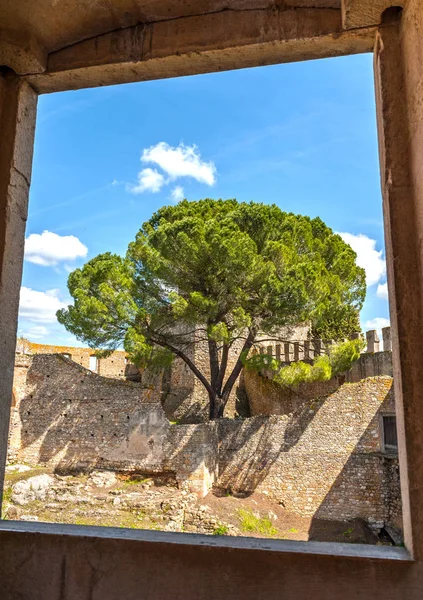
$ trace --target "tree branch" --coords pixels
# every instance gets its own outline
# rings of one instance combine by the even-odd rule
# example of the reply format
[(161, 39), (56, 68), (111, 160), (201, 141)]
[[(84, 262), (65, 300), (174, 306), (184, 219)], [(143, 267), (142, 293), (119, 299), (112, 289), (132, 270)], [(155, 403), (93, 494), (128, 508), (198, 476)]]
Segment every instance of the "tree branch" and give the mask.
[(225, 343), (222, 348), (222, 354), (219, 372), (218, 376), (217, 387), (219, 394), (220, 394), (223, 382), (227, 367), (229, 352), (229, 345)]
[(256, 333), (255, 329), (250, 331), (244, 344), (242, 350), (232, 371), (226, 382), (222, 392), (222, 397), (226, 403), (233, 386), (241, 371), (243, 366), (242, 358), (241, 358), (244, 353), (250, 349), (253, 344)]
[(217, 347), (217, 343), (214, 340), (210, 339), (208, 340), (209, 358), (210, 370), (211, 386), (214, 392), (218, 394), (219, 388), (218, 389), (219, 370), (219, 360)]
[(200, 381), (206, 389), (209, 395), (214, 393), (212, 388), (208, 381), (191, 360), (186, 354), (177, 348), (173, 346), (164, 340), (155, 339), (151, 336), (151, 341), (156, 344), (162, 347), (167, 348), (170, 350), (184, 361), (194, 374)]

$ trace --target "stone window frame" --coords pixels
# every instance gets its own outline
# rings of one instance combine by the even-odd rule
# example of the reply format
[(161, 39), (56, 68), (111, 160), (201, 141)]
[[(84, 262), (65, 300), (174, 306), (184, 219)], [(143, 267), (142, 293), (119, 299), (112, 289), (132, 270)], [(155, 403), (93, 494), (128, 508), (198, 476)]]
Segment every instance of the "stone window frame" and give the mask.
[[(3, 349), (0, 356), (0, 417), (0, 483), (3, 479), (11, 396), (16, 329), (25, 229), (24, 225), (32, 159), (37, 93), (42, 93), (269, 64), (369, 51), (369, 38), (375, 41), (374, 52), (378, 129), (393, 349), (393, 364), (397, 409), (398, 437), (406, 549), (277, 540), (213, 539), (193, 535), (17, 522), (0, 522), (0, 581), (37, 593), (49, 575), (54, 597), (80, 597), (80, 588), (102, 590), (89, 597), (115, 599), (118, 590), (130, 589), (133, 598), (141, 588), (149, 598), (171, 597), (176, 584), (179, 598), (196, 598), (200, 588), (202, 600), (221, 598), (265, 599), (288, 598), (303, 598), (312, 594), (316, 600), (370, 598), (384, 600), (420, 599), (423, 582), (423, 429), (423, 380), (419, 363), (423, 317), (423, 282), (420, 240), (423, 236), (423, 220), (420, 216), (423, 185), (420, 98), (423, 45), (423, 0), (400, 0), (405, 7), (401, 18), (382, 21), (381, 25), (360, 30), (360, 17), (374, 15), (376, 24), (383, 9), (393, 4), (387, 0), (342, 0), (344, 18), (349, 19), (352, 5), (357, 9), (347, 37), (335, 27), (316, 41), (302, 27), (315, 27), (306, 19), (289, 28), (259, 27), (253, 13), (248, 28), (245, 14), (216, 13), (217, 24), (182, 22), (137, 26), (129, 32), (119, 30), (50, 54), (46, 74), (20, 77), (8, 72), (0, 74), (0, 128), (2, 139), (0, 158), (0, 324)], [(282, 45), (268, 39), (275, 31), (284, 36)], [(143, 43), (148, 36), (147, 60), (136, 44)], [(225, 29), (220, 21), (227, 17), (236, 19)], [(186, 35), (186, 48), (180, 48)]]
[(395, 412), (384, 412), (379, 415), (379, 433), (381, 452), (385, 454), (392, 455), (398, 455), (398, 439), (397, 442), (397, 446), (385, 445), (385, 434), (384, 421), (385, 417), (394, 417), (396, 422), (396, 416)]

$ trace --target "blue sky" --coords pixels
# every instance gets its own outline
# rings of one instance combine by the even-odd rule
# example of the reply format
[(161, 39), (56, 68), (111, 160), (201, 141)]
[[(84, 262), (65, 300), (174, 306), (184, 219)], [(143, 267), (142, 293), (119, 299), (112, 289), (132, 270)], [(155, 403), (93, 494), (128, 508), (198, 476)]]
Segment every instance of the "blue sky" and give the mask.
[(359, 262), (366, 268), (369, 286), (366, 303), (361, 315), (364, 328), (379, 327), (388, 324), (383, 233), (371, 54), (267, 67), (41, 96), (39, 103), (20, 313), (19, 334), (43, 343), (72, 344), (76, 340), (55, 321), (54, 312), (69, 301), (66, 284), (68, 272), (101, 252), (110, 251), (123, 254), (143, 222), (162, 205), (174, 202), (182, 195), (190, 200), (206, 197), (275, 203), (284, 210), (322, 218), (333, 230), (347, 234), (345, 238), (359, 253)]

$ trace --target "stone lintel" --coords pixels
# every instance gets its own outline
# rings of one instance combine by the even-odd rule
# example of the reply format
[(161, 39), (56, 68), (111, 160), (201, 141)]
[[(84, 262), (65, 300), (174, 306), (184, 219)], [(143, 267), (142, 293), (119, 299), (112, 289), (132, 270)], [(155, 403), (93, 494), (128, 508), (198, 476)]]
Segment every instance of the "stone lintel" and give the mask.
[(368, 52), (372, 51), (376, 29), (368, 28), (346, 32), (342, 31), (341, 10), (304, 8), (292, 9), (269, 8), (243, 11), (224, 10), (216, 13), (145, 24), (118, 30), (86, 40), (50, 54), (47, 73), (29, 77), (29, 81), (34, 88), (41, 93), (189, 75), (202, 73)]

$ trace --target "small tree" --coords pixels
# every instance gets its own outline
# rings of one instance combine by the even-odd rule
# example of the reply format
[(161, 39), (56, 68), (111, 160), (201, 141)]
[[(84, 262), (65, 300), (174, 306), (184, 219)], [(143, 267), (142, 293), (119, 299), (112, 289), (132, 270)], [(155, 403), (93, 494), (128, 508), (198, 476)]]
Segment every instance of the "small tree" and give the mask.
[[(320, 220), (284, 212), (274, 205), (205, 199), (195, 202), (184, 201), (174, 206), (163, 207), (145, 223), (129, 247), (125, 258), (109, 253), (101, 254), (70, 274), (67, 284), (75, 304), (57, 312), (58, 320), (80, 340), (107, 353), (123, 346), (136, 366), (169, 363), (176, 355), (184, 361), (206, 389), (210, 400), (210, 419), (221, 418), (231, 391), (241, 371), (244, 359), (260, 333), (275, 336), (280, 328), (310, 320), (314, 335), (339, 338), (357, 331), (358, 315), (365, 297), (365, 273), (356, 263), (356, 254), (345, 242)], [(202, 373), (190, 357), (189, 346), (200, 341), (206, 342), (209, 354), (210, 374)], [(240, 339), (242, 345), (231, 372), (227, 373), (229, 352)]]

